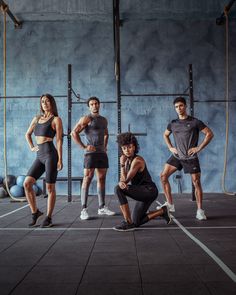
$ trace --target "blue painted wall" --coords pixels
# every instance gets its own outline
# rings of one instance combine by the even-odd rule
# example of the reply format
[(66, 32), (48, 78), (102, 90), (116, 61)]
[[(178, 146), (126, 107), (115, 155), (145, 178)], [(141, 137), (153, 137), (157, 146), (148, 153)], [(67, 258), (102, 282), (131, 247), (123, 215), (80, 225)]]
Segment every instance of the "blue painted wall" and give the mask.
[[(89, 5), (84, 1), (77, 1), (80, 5), (75, 6), (75, 1), (69, 1), (66, 8), (62, 5), (57, 6), (55, 1), (43, 1), (37, 1), (37, 8), (27, 1), (21, 1), (21, 6), (10, 0), (12, 9), (25, 21), (21, 30), (15, 30), (10, 22), (8, 22), (7, 46), (7, 95), (40, 95), (47, 92), (57, 95), (67, 94), (67, 64), (73, 64), (73, 87), (84, 99), (94, 94), (104, 100), (112, 100), (116, 98), (113, 58), (113, 34), (111, 1), (91, 1), (96, 6)], [(188, 64), (193, 63), (194, 83), (194, 95), (196, 99), (224, 99), (225, 54), (224, 49), (224, 27), (215, 26), (215, 17), (219, 16), (225, 1), (207, 1), (207, 4), (188, 1), (188, 6), (177, 6), (175, 1), (158, 2), (149, 0), (149, 7), (139, 0), (135, 8), (132, 1), (121, 4), (121, 10), (124, 21), (121, 31), (121, 58), (122, 90), (126, 93), (174, 93), (183, 92), (188, 86)], [(169, 154), (161, 136), (169, 121), (176, 116), (172, 104), (173, 97), (140, 97), (138, 98), (124, 98), (122, 102), (122, 127), (125, 132), (130, 124), (133, 132), (147, 132), (147, 136), (139, 138), (142, 154), (146, 160), (151, 173), (160, 188), (159, 174)], [(25, 174), (36, 156), (29, 149), (24, 139), (24, 135), (33, 116), (39, 112), (39, 99), (8, 99), (7, 104), (7, 137), (9, 174)], [(195, 105), (195, 115), (208, 124), (215, 134), (214, 140), (200, 155), (204, 191), (220, 192), (224, 157), (225, 123), (225, 109), (223, 103), (200, 103)], [(234, 126), (236, 122), (235, 114), (236, 107), (235, 103), (230, 103), (230, 125), (228, 170), (226, 183), (228, 190), (236, 190), (236, 186), (233, 180), (236, 173), (235, 145), (236, 133)], [(236, 88), (234, 83), (236, 71), (236, 32), (235, 21), (231, 20), (230, 28), (230, 99), (236, 99)], [(110, 162), (110, 167), (107, 178), (107, 193), (112, 194), (117, 178), (117, 148), (114, 136), (110, 136), (108, 153)], [(108, 118), (110, 133), (115, 134), (117, 130), (116, 105), (103, 104), (100, 113)], [(73, 176), (82, 175), (83, 159), (83, 152), (73, 144)], [(3, 100), (0, 104), (0, 175), (3, 175)], [(64, 123), (64, 129), (67, 130), (67, 99), (57, 98), (59, 112)], [(83, 115), (87, 113), (86, 105), (74, 105), (72, 115), (72, 126)], [(65, 139), (64, 146), (64, 168), (59, 175), (67, 175), (67, 148)], [(184, 192), (191, 192), (190, 178), (185, 176), (183, 180)], [(58, 183), (58, 193), (66, 193), (66, 186)], [(91, 193), (96, 192), (96, 182), (92, 183)], [(173, 192), (177, 192), (177, 187), (172, 178)], [(1, 70), (0, 90), (2, 94), (2, 72)], [(75, 185), (74, 192), (78, 191), (79, 186)], [(171, 14), (168, 8), (172, 7)]]

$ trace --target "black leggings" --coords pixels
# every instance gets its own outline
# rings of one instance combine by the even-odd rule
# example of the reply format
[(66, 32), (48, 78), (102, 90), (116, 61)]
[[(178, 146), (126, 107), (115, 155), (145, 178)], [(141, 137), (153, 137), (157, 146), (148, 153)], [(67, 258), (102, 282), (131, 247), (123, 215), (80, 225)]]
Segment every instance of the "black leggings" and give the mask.
[(134, 209), (132, 213), (132, 219), (135, 225), (135, 226), (139, 226), (149, 221), (149, 220), (146, 213), (148, 209), (153, 202), (157, 197), (158, 195), (158, 191), (157, 187), (153, 184), (154, 185), (128, 185), (128, 189), (122, 189), (117, 185), (115, 188), (115, 194), (118, 198), (120, 203), (120, 205), (124, 205), (128, 203), (127, 196), (137, 201), (135, 205)]
[(46, 142), (42, 144), (38, 144), (39, 150), (37, 153), (37, 157), (27, 174), (27, 176), (31, 176), (37, 180), (46, 170), (46, 175), (45, 180), (46, 178), (46, 183), (55, 183), (57, 178), (57, 169), (58, 155), (57, 150), (56, 150), (52, 141), (48, 142)]

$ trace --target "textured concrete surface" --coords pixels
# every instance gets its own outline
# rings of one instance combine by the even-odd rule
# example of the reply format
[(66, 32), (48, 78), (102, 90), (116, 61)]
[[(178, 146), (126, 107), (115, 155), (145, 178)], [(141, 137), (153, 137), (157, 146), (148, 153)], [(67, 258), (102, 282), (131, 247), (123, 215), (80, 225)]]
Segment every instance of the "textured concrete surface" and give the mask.
[[(112, 227), (122, 221), (117, 200), (112, 196), (108, 196), (109, 207), (118, 213), (115, 217), (97, 216), (97, 199), (90, 197), (89, 212), (93, 219), (86, 221), (81, 221), (79, 217), (80, 211), (80, 203), (75, 197), (73, 203), (67, 203), (64, 197), (58, 197), (53, 217), (53, 227), (49, 229), (42, 229), (38, 227), (31, 229), (27, 227), (30, 217), (29, 208), (24, 208), (3, 218), (3, 215), (24, 205), (17, 203), (10, 203), (6, 200), (1, 202), (0, 215), (0, 294), (90, 294), (94, 295), (107, 294), (117, 295), (124, 294), (144, 295), (157, 294), (175, 294), (212, 295), (235, 294), (236, 285), (214, 260), (173, 222), (167, 226), (164, 220), (159, 218), (148, 223), (133, 232), (122, 233), (113, 231)], [(204, 201), (204, 208), (209, 220), (201, 222), (195, 219), (196, 204), (190, 201), (190, 195), (174, 195), (176, 211), (173, 215), (190, 233), (216, 255), (232, 272), (236, 274), (235, 239), (235, 197), (231, 197), (221, 194), (207, 194)], [(37, 198), (39, 209), (45, 212), (46, 199)], [(155, 201), (150, 209), (157, 207)], [(163, 201), (162, 194), (158, 200)], [(131, 209), (135, 203), (130, 202)]]

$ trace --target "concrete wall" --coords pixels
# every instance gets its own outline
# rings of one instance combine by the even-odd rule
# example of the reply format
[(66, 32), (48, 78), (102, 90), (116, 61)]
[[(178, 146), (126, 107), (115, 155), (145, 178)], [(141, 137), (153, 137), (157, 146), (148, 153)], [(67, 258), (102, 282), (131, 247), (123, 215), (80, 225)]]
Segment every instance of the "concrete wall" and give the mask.
[[(47, 92), (57, 95), (67, 94), (67, 64), (71, 63), (73, 67), (73, 87), (84, 99), (94, 94), (104, 100), (112, 100), (116, 98), (113, 58), (113, 34), (111, 1), (91, 1), (99, 10), (83, 1), (68, 1), (66, 8), (62, 5), (62, 1), (20, 1), (7, 1), (22, 19), (26, 19), (21, 30), (15, 30), (10, 22), (8, 22), (7, 46), (7, 95), (40, 95)], [(224, 1), (207, 1), (207, 4), (191, 1), (186, 2), (188, 6), (178, 7), (175, 1), (159, 2), (150, 0), (149, 7), (139, 0), (134, 7), (132, 0), (120, 5), (124, 22), (121, 31), (121, 57), (122, 91), (126, 93), (182, 93), (188, 86), (188, 64), (193, 63), (194, 83), (194, 95), (196, 99), (224, 99), (225, 87), (224, 77), (225, 73), (224, 27), (215, 26), (215, 17), (220, 16)], [(147, 136), (139, 138), (141, 149), (140, 153), (145, 157), (152, 176), (160, 188), (159, 174), (169, 154), (161, 136), (169, 121), (176, 116), (172, 104), (173, 97), (140, 97), (138, 98), (124, 98), (122, 102), (122, 127), (125, 132), (129, 123), (133, 132), (147, 132)], [(23, 136), (32, 118), (39, 110), (39, 99), (8, 99), (7, 104), (7, 137), (9, 174), (25, 174), (36, 156), (29, 149)], [(215, 139), (200, 155), (204, 191), (220, 192), (224, 157), (225, 125), (225, 109), (223, 103), (195, 103), (195, 115), (209, 125), (215, 133)], [(235, 103), (230, 103), (230, 125), (228, 170), (226, 183), (228, 190), (236, 190), (236, 186), (232, 179), (236, 172), (235, 147)], [(117, 179), (117, 148), (114, 136), (110, 136), (108, 152), (110, 163), (107, 181), (107, 192), (111, 194)], [(236, 35), (235, 21), (231, 20), (230, 28), (230, 99), (236, 99), (236, 88), (234, 82), (236, 71), (235, 45)], [(103, 104), (100, 113), (108, 118), (110, 134), (117, 133), (116, 105)], [(73, 176), (82, 175), (83, 153), (73, 143)], [(63, 120), (65, 130), (67, 130), (67, 99), (57, 98), (59, 112)], [(72, 125), (81, 117), (88, 112), (85, 105), (74, 105), (72, 115)], [(1, 119), (0, 130), (0, 175), (3, 175), (3, 119)], [(64, 168), (59, 175), (67, 175), (67, 148), (65, 139), (64, 146)], [(182, 183), (185, 192), (191, 192), (191, 185), (189, 177), (184, 176)], [(66, 185), (58, 184), (59, 193), (66, 193)], [(3, 118), (3, 101), (0, 100), (0, 117)], [(177, 191), (177, 186), (172, 178), (173, 191)], [(91, 192), (95, 193), (96, 185), (93, 181)], [(2, 72), (1, 70), (0, 90), (2, 94)], [(168, 15), (168, 5), (172, 8)], [(74, 192), (78, 191), (77, 185)]]

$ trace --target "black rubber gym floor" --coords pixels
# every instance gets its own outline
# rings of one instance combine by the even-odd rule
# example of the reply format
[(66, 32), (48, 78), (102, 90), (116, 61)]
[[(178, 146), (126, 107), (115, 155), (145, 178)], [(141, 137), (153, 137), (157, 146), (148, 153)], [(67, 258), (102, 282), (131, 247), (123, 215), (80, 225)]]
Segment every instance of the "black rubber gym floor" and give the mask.
[[(219, 194), (204, 194), (204, 208), (208, 217), (208, 221), (199, 221), (195, 219), (196, 207), (190, 195), (174, 196), (176, 211), (174, 215), (175, 219), (168, 227), (163, 219), (156, 219), (135, 231), (122, 233), (113, 231), (111, 227), (122, 221), (117, 200), (113, 197), (107, 197), (108, 207), (117, 212), (115, 217), (101, 217), (97, 215), (97, 200), (95, 196), (90, 198), (89, 212), (92, 217), (90, 221), (81, 221), (79, 217), (80, 213), (80, 202), (76, 200), (69, 204), (66, 197), (58, 197), (53, 218), (54, 227), (47, 229), (30, 229), (26, 226), (30, 220), (30, 211), (26, 203), (11, 203), (5, 199), (0, 201), (0, 294), (22, 294), (26, 295), (71, 294), (88, 295), (107, 294), (126, 295), (208, 294), (227, 295), (236, 294), (236, 197)], [(38, 197), (39, 208), (46, 212), (46, 199)], [(159, 196), (159, 201), (163, 203), (163, 196)], [(156, 202), (151, 208), (156, 208)]]

